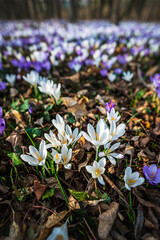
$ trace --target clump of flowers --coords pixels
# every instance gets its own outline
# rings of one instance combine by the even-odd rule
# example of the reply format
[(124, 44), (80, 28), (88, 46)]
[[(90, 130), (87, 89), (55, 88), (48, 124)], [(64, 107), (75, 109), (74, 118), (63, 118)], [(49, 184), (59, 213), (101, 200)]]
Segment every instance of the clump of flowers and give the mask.
[[(114, 105), (116, 105), (112, 102), (108, 103), (106, 103), (107, 114), (107, 118), (110, 124), (110, 128), (108, 126), (104, 119), (100, 119), (97, 124), (96, 129), (90, 124), (87, 125), (87, 130), (88, 134), (84, 132), (83, 133), (84, 138), (95, 146), (96, 150), (96, 157), (94, 162), (92, 166), (87, 165), (86, 170), (90, 173), (92, 174), (92, 178), (98, 178), (98, 180), (101, 184), (105, 183), (101, 180), (103, 179), (101, 175), (103, 174), (105, 170), (106, 158), (114, 165), (116, 165), (116, 161), (115, 158), (123, 158), (123, 155), (118, 153), (112, 152), (115, 151), (120, 145), (120, 143), (115, 143), (112, 145), (113, 141), (118, 140), (118, 138), (124, 135), (125, 131), (125, 124), (121, 124), (117, 125), (117, 123), (120, 119), (120, 116), (118, 116), (118, 112), (115, 112)], [(99, 146), (103, 146), (104, 150), (100, 152), (99, 151)], [(101, 159), (98, 162), (98, 156), (103, 158)]]
[(122, 78), (128, 82), (130, 82), (132, 79), (134, 75), (134, 74), (129, 71), (125, 72), (123, 72), (123, 74)]
[(146, 178), (149, 182), (151, 185), (156, 185), (160, 183), (160, 168), (159, 170), (155, 164), (152, 164), (149, 168), (146, 164), (143, 168), (143, 172)]

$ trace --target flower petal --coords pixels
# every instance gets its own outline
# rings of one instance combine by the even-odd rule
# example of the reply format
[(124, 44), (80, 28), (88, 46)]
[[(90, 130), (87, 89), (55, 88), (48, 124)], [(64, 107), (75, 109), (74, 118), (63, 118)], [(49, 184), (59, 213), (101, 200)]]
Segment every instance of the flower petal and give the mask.
[(98, 162), (101, 168), (102, 166), (104, 168), (106, 164), (106, 160), (107, 159), (103, 158), (102, 159), (101, 158), (99, 162)]

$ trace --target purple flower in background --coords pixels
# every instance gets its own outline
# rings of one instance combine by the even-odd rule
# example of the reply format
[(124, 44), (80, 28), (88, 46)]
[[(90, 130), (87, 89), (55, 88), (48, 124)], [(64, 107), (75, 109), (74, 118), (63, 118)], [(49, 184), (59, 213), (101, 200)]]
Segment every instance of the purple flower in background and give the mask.
[(43, 68), (46, 70), (50, 70), (51, 66), (51, 62), (50, 61), (46, 61), (45, 63), (44, 61)]
[(29, 109), (28, 110), (31, 115), (33, 112), (33, 110), (30, 104), (29, 105)]
[(0, 84), (0, 90), (3, 91), (6, 89), (6, 82), (1, 81)]
[(150, 76), (150, 80), (156, 89), (157, 94), (160, 99), (160, 73), (158, 73), (156, 74), (152, 77), (153, 76)]
[(2, 117), (3, 111), (1, 106), (0, 109), (0, 135), (2, 135), (4, 130), (5, 130), (5, 121)]
[(123, 70), (120, 68), (115, 68), (115, 71), (113, 71), (117, 74), (121, 74)]
[(152, 164), (149, 168), (146, 164), (143, 168), (143, 172), (146, 178), (149, 182), (149, 183), (153, 185), (158, 185), (156, 184), (160, 183), (160, 169), (157, 169), (157, 166), (154, 164)]
[(2, 70), (3, 66), (1, 61), (0, 64), (0, 70)]
[(107, 112), (111, 113), (110, 112), (113, 107), (114, 109), (115, 104), (115, 102), (114, 104), (111, 100), (108, 104), (108, 102), (106, 102), (106, 108)]
[(105, 69), (101, 69), (100, 71), (100, 75), (103, 77), (105, 77), (107, 75), (108, 71)]

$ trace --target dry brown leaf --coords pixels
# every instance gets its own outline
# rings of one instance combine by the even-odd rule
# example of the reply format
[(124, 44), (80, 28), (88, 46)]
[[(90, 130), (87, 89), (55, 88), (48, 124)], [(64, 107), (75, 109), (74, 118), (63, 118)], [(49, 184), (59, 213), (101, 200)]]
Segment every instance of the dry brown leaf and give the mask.
[(101, 240), (106, 240), (113, 226), (115, 220), (117, 216), (119, 208), (119, 204), (115, 202), (112, 202), (109, 209), (100, 215), (99, 216), (99, 222), (98, 231), (98, 235), (100, 239)]
[(159, 65), (158, 65), (151, 67), (146, 73), (146, 77), (147, 77), (154, 74), (154, 72), (155, 74), (158, 69), (159, 69)]
[(48, 185), (44, 185), (40, 184), (40, 182), (36, 180), (34, 182), (34, 192), (36, 196), (38, 202), (48, 187)]
[(140, 145), (141, 147), (145, 147), (150, 140), (150, 138), (148, 137), (142, 138), (141, 136), (140, 141)]
[(106, 109), (105, 108), (100, 106), (96, 106), (96, 107), (100, 112), (101, 114), (106, 115)]
[(80, 206), (77, 200), (71, 195), (70, 195), (68, 199), (68, 203), (70, 211), (71, 210), (80, 209)]
[(21, 134), (19, 134), (23, 132), (18, 128), (20, 127), (16, 127), (14, 131), (10, 134), (6, 140), (11, 143), (12, 146), (15, 151), (15, 147), (17, 146), (21, 146), (19, 147), (23, 146), (23, 138)]
[(61, 79), (63, 80), (70, 80), (75, 83), (79, 83), (80, 81), (80, 75), (81, 74), (77, 73), (71, 76), (68, 76)]
[(46, 240), (48, 236), (51, 232), (53, 227), (60, 223), (64, 218), (67, 214), (69, 212), (65, 210), (59, 213), (56, 213), (56, 212), (50, 216), (48, 218), (47, 222), (43, 224), (39, 237), (38, 236), (37, 240)]
[(160, 117), (156, 117), (155, 122), (155, 128), (153, 130), (154, 134), (159, 135), (160, 135)]
[(71, 107), (68, 107), (68, 111), (70, 112), (75, 116), (76, 120), (82, 117), (87, 114), (87, 111), (85, 106), (88, 101), (89, 101), (88, 98), (84, 97), (78, 101), (78, 103)]
[(26, 124), (22, 118), (21, 114), (16, 110), (12, 109), (10, 111), (5, 114), (5, 118), (8, 118), (6, 119), (11, 118), (13, 117), (15, 120), (17, 125), (18, 125), (22, 128), (24, 129), (26, 126)]
[(66, 107), (71, 107), (75, 105), (76, 103), (77, 105), (77, 100), (76, 102), (73, 98), (69, 97), (62, 97), (63, 103)]
[(124, 151), (124, 154), (131, 156), (133, 156), (134, 152), (134, 147), (130, 146), (129, 144), (128, 147), (127, 145)]

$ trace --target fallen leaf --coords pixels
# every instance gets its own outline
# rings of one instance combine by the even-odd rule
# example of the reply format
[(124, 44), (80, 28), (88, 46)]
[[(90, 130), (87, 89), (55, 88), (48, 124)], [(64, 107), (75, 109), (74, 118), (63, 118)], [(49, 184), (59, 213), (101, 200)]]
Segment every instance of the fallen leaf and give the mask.
[(4, 115), (6, 116), (5, 117), (6, 119), (13, 118), (15, 119), (17, 125), (18, 125), (22, 128), (24, 129), (26, 126), (26, 124), (22, 118), (21, 114), (16, 110), (12, 109)]
[(48, 185), (44, 185), (40, 184), (40, 182), (36, 180), (34, 182), (34, 192), (36, 196), (38, 202), (48, 187)]
[(146, 73), (146, 77), (147, 77), (154, 74), (155, 73), (156, 73), (159, 68), (159, 65), (158, 65), (151, 67)]
[(48, 220), (44, 223), (42, 227), (38, 238), (36, 239), (39, 240), (46, 240), (48, 236), (51, 232), (53, 227), (60, 223), (64, 218), (67, 214), (69, 212), (65, 210), (59, 213), (56, 212), (52, 214), (52, 215), (48, 217)]
[(142, 138), (141, 136), (140, 141), (140, 145), (141, 147), (145, 147), (150, 140), (150, 138), (148, 137)]
[(155, 135), (160, 135), (160, 117), (156, 117), (155, 122), (155, 129), (154, 127), (153, 131)]
[(70, 112), (75, 116), (76, 120), (82, 117), (87, 114), (87, 111), (85, 106), (86, 104), (89, 100), (85, 97), (84, 97), (78, 101), (78, 103), (70, 107), (68, 107), (68, 112)]
[(15, 150), (16, 145), (17, 146), (21, 146), (19, 147), (23, 146), (23, 138), (21, 134), (23, 132), (18, 128), (20, 127), (16, 127), (14, 131), (10, 134), (6, 140), (6, 141), (10, 142), (14, 150)]
[(100, 216), (99, 214), (99, 220), (98, 231), (98, 235), (100, 239), (100, 240), (104, 240), (107, 239), (108, 236), (113, 226), (115, 220), (117, 216), (119, 208), (119, 204), (115, 202), (112, 202), (109, 209), (101, 214)]
[(136, 240), (139, 240), (141, 237), (143, 229), (144, 223), (144, 215), (143, 210), (140, 204), (139, 204), (137, 208), (137, 215), (135, 223), (134, 234)]
[(71, 210), (80, 209), (80, 206), (77, 200), (71, 195), (70, 195), (68, 199), (68, 203), (70, 211)]
[(66, 107), (71, 107), (75, 105), (76, 103), (77, 105), (77, 100), (76, 102), (73, 98), (69, 97), (62, 97), (63, 103)]
[(80, 75), (81, 74), (78, 73), (74, 74), (74, 75), (61, 78), (63, 80), (70, 80), (75, 83), (79, 83), (80, 81)]

